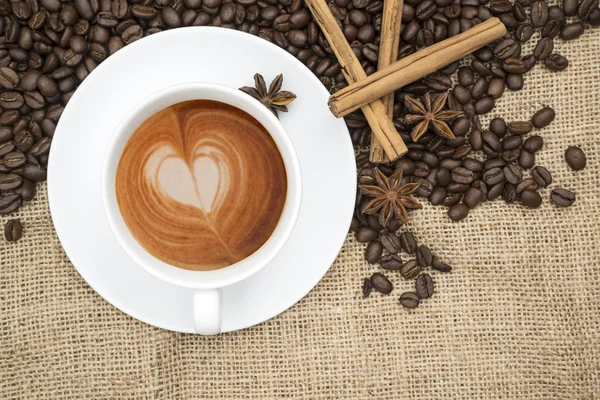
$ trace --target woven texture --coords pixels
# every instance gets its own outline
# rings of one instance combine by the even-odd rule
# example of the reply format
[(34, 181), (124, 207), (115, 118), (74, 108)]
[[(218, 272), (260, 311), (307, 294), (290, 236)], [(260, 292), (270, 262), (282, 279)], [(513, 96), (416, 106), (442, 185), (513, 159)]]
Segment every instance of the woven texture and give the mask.
[[(545, 201), (538, 211), (497, 201), (480, 206), (459, 224), (450, 222), (443, 208), (428, 205), (413, 214), (410, 230), (455, 268), (446, 276), (433, 272), (437, 293), (412, 312), (398, 305), (398, 296), (415, 284), (388, 273), (396, 287), (389, 297), (374, 293), (367, 299), (361, 299), (362, 279), (379, 269), (363, 261), (364, 246), (349, 237), (336, 262), (315, 289), (294, 307), (275, 318), (251, 329), (212, 337), (178, 334), (150, 327), (122, 313), (103, 300), (83, 281), (67, 258), (53, 229), (44, 186), (35, 200), (19, 213), (25, 228), (24, 238), (17, 243), (0, 242), (0, 399), (43, 399), (190, 399), (302, 398), (321, 399), (458, 399), (600, 399), (600, 153), (600, 30), (588, 30), (582, 38), (569, 44), (557, 40), (557, 51), (568, 57), (571, 64), (564, 73), (552, 73), (539, 64), (526, 78), (525, 91), (505, 94), (490, 116), (504, 116), (508, 121), (527, 119), (545, 103), (558, 110), (555, 122), (540, 132), (546, 142), (536, 161), (554, 173), (553, 187), (565, 187), (577, 193), (577, 203), (566, 210), (550, 205), (548, 188), (541, 191)], [(564, 149), (577, 143), (588, 155), (588, 167), (579, 173), (570, 170), (564, 160)]]

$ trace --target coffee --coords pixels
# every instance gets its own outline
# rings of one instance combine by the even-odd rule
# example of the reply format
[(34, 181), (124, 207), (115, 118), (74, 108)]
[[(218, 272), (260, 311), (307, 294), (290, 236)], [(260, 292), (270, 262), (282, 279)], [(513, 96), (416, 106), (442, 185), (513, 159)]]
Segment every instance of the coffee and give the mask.
[(116, 172), (116, 195), (121, 214), (131, 233), (143, 248), (158, 259), (174, 266), (190, 270), (213, 270), (231, 265), (251, 255), (267, 241), (275, 229), (284, 208), (287, 190), (287, 178), (285, 166), (276, 144), (267, 130), (255, 119), (244, 111), (220, 102), (204, 100), (195, 100), (175, 104), (151, 116), (136, 129), (125, 146)]

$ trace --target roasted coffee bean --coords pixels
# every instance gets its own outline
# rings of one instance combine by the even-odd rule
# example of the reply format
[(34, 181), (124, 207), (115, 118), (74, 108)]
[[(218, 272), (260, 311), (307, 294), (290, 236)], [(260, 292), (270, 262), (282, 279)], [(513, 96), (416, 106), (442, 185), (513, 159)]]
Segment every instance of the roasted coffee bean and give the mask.
[(26, 104), (33, 109), (40, 109), (44, 107), (45, 105), (45, 100), (42, 94), (38, 91), (31, 91), (29, 92), (25, 92), (23, 95)]
[(464, 204), (460, 203), (454, 205), (449, 208), (448, 212), (448, 216), (454, 221), (459, 221), (467, 217), (469, 210), (469, 208)]
[(538, 166), (534, 167), (531, 173), (533, 179), (539, 187), (545, 187), (549, 186), (552, 182), (552, 177), (549, 171), (545, 168), (541, 166)]
[(494, 167), (484, 172), (483, 176), (483, 180), (488, 186), (492, 186), (503, 181), (504, 177), (504, 173), (502, 168), (498, 167)]
[(417, 250), (417, 243), (412, 233), (409, 232), (405, 232), (400, 235), (400, 240), (402, 249), (408, 254), (415, 254)]
[(533, 54), (523, 57), (523, 61), (524, 61), (527, 67), (527, 71), (525, 72), (528, 72), (533, 69), (537, 61), (537, 60)]
[(524, 85), (524, 81), (523, 76), (522, 74), (508, 74), (505, 81), (506, 85), (506, 87), (512, 91), (518, 91), (522, 89)]
[(21, 221), (18, 219), (12, 219), (7, 221), (5, 225), (4, 234), (6, 241), (18, 241), (22, 237), (23, 229)]
[(527, 23), (520, 24), (516, 31), (516, 39), (520, 41), (521, 42), (525, 42), (529, 40), (530, 40), (533, 35), (534, 31), (534, 29), (531, 25)]
[(520, 153), (518, 162), (520, 166), (524, 169), (528, 169), (532, 168), (535, 164), (535, 155), (523, 149)]
[(543, 139), (542, 137), (538, 135), (534, 135), (534, 136), (529, 137), (523, 144), (522, 148), (527, 151), (531, 153), (534, 153), (540, 150), (543, 146)]
[(506, 150), (502, 152), (502, 159), (506, 161), (507, 163), (511, 163), (517, 161), (520, 155), (520, 151), (522, 151), (518, 148), (510, 150)]
[(515, 122), (510, 122), (508, 125), (508, 130), (511, 134), (516, 135), (524, 135), (528, 133), (533, 129), (532, 125), (533, 124), (528, 121), (513, 121)]
[(525, 62), (518, 58), (514, 57), (509, 57), (502, 62), (502, 69), (508, 73), (515, 73), (522, 74), (522, 73), (526, 72), (526, 66)]
[(433, 205), (438, 205), (442, 204), (445, 198), (446, 198), (447, 192), (443, 187), (435, 187), (432, 192), (432, 193), (429, 198), (430, 203)]
[(356, 233), (356, 240), (361, 243), (364, 243), (371, 242), (378, 238), (379, 235), (377, 231), (369, 227), (365, 226), (359, 228)]
[(373, 241), (368, 244), (365, 251), (365, 257), (366, 261), (372, 264), (376, 263), (380, 260), (382, 253), (383, 249), (382, 244), (378, 241)]
[(453, 88), (452, 93), (457, 101), (461, 104), (465, 104), (469, 102), (471, 99), (471, 93), (466, 87), (459, 85), (457, 85)]
[(22, 152), (10, 152), (3, 157), (3, 163), (7, 168), (12, 169), (17, 168), (25, 164), (27, 158), (26, 157)]
[(449, 265), (442, 262), (436, 257), (434, 257), (432, 264), (432, 268), (440, 272), (447, 273), (451, 271), (452, 267)]
[(29, 153), (30, 154), (36, 157), (38, 157), (49, 153), (50, 148), (51, 144), (51, 138), (49, 137), (43, 137), (34, 144), (31, 149)]
[(412, 309), (417, 308), (420, 302), (420, 298), (418, 294), (411, 292), (404, 292), (400, 297), (400, 304), (404, 307), (410, 309)]
[(600, 26), (600, 8), (596, 8), (591, 10), (588, 17), (588, 21), (592, 27), (596, 27)]
[(458, 79), (460, 84), (465, 87), (468, 87), (474, 84), (475, 78), (473, 70), (469, 67), (468, 66), (464, 66), (459, 68), (458, 73)]
[(23, 181), (22, 177), (14, 173), (0, 173), (0, 190), (10, 190), (18, 188), (22, 183)]
[(19, 75), (13, 70), (7, 67), (2, 67), (0, 70), (0, 85), (4, 88), (9, 89), (13, 89), (19, 86), (20, 80)]
[(554, 43), (552, 39), (548, 37), (544, 37), (539, 41), (534, 50), (534, 56), (539, 60), (545, 60), (552, 52), (554, 48)]
[(391, 283), (387, 277), (380, 273), (375, 273), (371, 276), (370, 280), (372, 287), (382, 294), (388, 294), (392, 291), (393, 287), (392, 283)]
[(539, 186), (537, 184), (534, 179), (528, 178), (519, 183), (516, 187), (516, 191), (517, 195), (519, 195), (525, 190), (537, 190)]
[(517, 57), (521, 50), (521, 46), (515, 40), (511, 39), (506, 39), (498, 43), (494, 48), (494, 55), (498, 58), (503, 60), (510, 57)]
[(369, 215), (367, 218), (367, 223), (369, 226), (377, 231), (379, 231), (383, 229), (383, 224), (382, 226), (379, 222), (379, 217), (375, 215)]
[(544, 107), (533, 115), (531, 122), (534, 127), (540, 129), (545, 127), (553, 121), (555, 117), (555, 112), (552, 108), (548, 107)]
[[(13, 145), (12, 141), (7, 141), (7, 142), (0, 144), (0, 157), (2, 157), (7, 154), (13, 151), (15, 148), (14, 143)], [(11, 135), (12, 137), (12, 132)]]
[(431, 251), (427, 246), (423, 245), (422, 245), (418, 247), (416, 255), (416, 259), (420, 267), (424, 268), (425, 267), (430, 266), (433, 260), (433, 255)]
[(451, 179), (451, 173), (448, 169), (444, 168), (439, 168), (436, 172), (436, 180), (438, 185), (442, 187), (446, 186), (450, 183)]
[(495, 151), (500, 151), (502, 147), (502, 144), (498, 136), (490, 131), (484, 131), (482, 135), (483, 143), (483, 144), (488, 146), (491, 149)]
[(45, 181), (47, 174), (45, 168), (38, 164), (28, 162), (23, 168), (23, 177), (35, 182)]
[(542, 201), (542, 197), (541, 196), (538, 192), (534, 190), (526, 189), (521, 193), (520, 197), (521, 203), (527, 207), (532, 208), (537, 208), (541, 205)]
[(429, 166), (425, 163), (421, 161), (418, 161), (414, 163), (416, 168), (414, 174), (415, 176), (423, 178), (427, 177), (430, 171), (430, 170)]
[(143, 36), (143, 31), (140, 25), (133, 25), (125, 29), (121, 35), (121, 37), (125, 44), (129, 44), (133, 42), (142, 38)]
[(498, 137), (502, 137), (506, 135), (507, 130), (507, 126), (505, 120), (501, 118), (495, 118), (490, 121), (490, 131), (496, 135)]
[(548, 6), (545, 0), (540, 0), (534, 2), (531, 7), (531, 14), (530, 16), (533, 26), (537, 27), (541, 27), (545, 25), (548, 20)]
[(505, 180), (510, 183), (516, 185), (521, 182), (522, 178), (522, 171), (516, 166), (511, 164), (504, 167), (503, 171)]
[(21, 186), (17, 189), (16, 188), (17, 194), (21, 195), (23, 201), (30, 201), (35, 197), (37, 190), (37, 188), (36, 183), (27, 179), (23, 179), (23, 182)]
[(480, 115), (485, 114), (491, 111), (495, 105), (495, 99), (490, 96), (486, 96), (474, 102), (475, 112)]
[(465, 184), (469, 184), (473, 182), (474, 180), (474, 172), (466, 168), (462, 167), (457, 167), (459, 168), (455, 168), (452, 172), (452, 179), (457, 183)]
[(382, 257), (381, 256), (380, 263), (381, 267), (387, 270), (399, 270), (402, 266), (402, 260), (400, 256), (396, 254), (388, 254)]
[(433, 295), (434, 291), (434, 283), (432, 278), (427, 274), (421, 274), (416, 280), (415, 287), (416, 285), (416, 293), (422, 298), (429, 298)]
[(562, 29), (562, 26), (560, 22), (555, 20), (549, 20), (544, 26), (542, 30), (541, 35), (543, 38), (548, 38), (553, 39), (559, 35)]
[(562, 8), (558, 6), (550, 6), (549, 9), (548, 13), (549, 17), (549, 20), (554, 20), (558, 22), (562, 25), (566, 22), (566, 17), (564, 12)]
[(481, 77), (476, 80), (476, 81), (471, 90), (471, 95), (473, 99), (478, 100), (482, 98), (487, 92), (488, 86), (488, 82), (486, 78), (482, 77)]
[(21, 196), (17, 194), (9, 194), (0, 198), (0, 215), (4, 215), (12, 212), (19, 208), (22, 202)]
[(561, 38), (566, 41), (575, 39), (579, 37), (583, 34), (585, 28), (584, 27), (583, 23), (579, 22), (574, 22), (564, 26), (561, 32)]
[(482, 191), (477, 188), (473, 187), (470, 187), (466, 192), (463, 198), (463, 203), (470, 209), (472, 209), (476, 207), (484, 198)]
[(502, 149), (506, 151), (507, 150), (511, 150), (519, 148), (523, 143), (523, 139), (522, 136), (518, 135), (513, 135), (506, 137), (502, 142)]
[(565, 159), (570, 168), (576, 171), (583, 170), (586, 166), (587, 162), (585, 154), (582, 149), (576, 146), (569, 146), (565, 152)]
[(18, 110), (6, 110), (0, 115), (0, 137), (0, 141), (4, 141), (7, 129), (11, 130), (11, 138), (12, 136), (12, 131), (9, 127), (5, 126), (1, 126), (2, 125), (12, 125), (20, 119), (20, 114)]
[(469, 188), (469, 184), (455, 183), (450, 183), (447, 187), (448, 192), (453, 193), (462, 193), (466, 192)]
[(364, 278), (362, 290), (363, 296), (363, 298), (367, 298), (370, 294), (372, 290), (372, 286), (371, 282), (368, 278)]
[(24, 100), (23, 95), (15, 91), (5, 91), (0, 94), (0, 107), (1, 107), (7, 110), (17, 109), (24, 105)]
[(572, 16), (576, 15), (579, 3), (578, 0), (563, 0), (563, 9), (566, 16)]
[(484, 64), (481, 62), (477, 60), (473, 60), (471, 64), (471, 68), (478, 74), (483, 77), (488, 77), (492, 75), (492, 73), (488, 67)]
[(471, 158), (466, 158), (462, 160), (462, 166), (467, 169), (474, 172), (479, 172), (483, 170), (483, 164), (481, 161)]
[[(578, 16), (580, 20), (585, 21), (587, 20), (592, 10), (597, 9), (599, 4), (598, 0), (581, 0), (577, 12), (577, 16)], [(14, 3), (13, 5), (13, 11), (14, 9)]]
[(397, 254), (400, 249), (401, 245), (399, 237), (395, 234), (390, 232), (383, 232), (380, 237), (380, 241), (382, 245), (388, 253), (393, 254)]
[(442, 205), (447, 207), (451, 207), (457, 204), (461, 201), (463, 197), (463, 193), (448, 193), (447, 198), (443, 201)]
[(420, 185), (419, 186), (415, 192), (416, 195), (421, 197), (425, 197), (426, 198), (430, 196), (433, 190), (433, 185), (427, 180), (423, 178), (415, 177), (413, 180), (414, 183), (418, 183)]
[(487, 200), (492, 201), (496, 199), (502, 195), (504, 188), (504, 182), (500, 182), (490, 187), (487, 194)]
[(395, 168), (396, 170), (400, 169), (403, 171), (403, 175), (406, 176), (411, 175), (414, 173), (416, 166), (415, 168), (415, 163), (411, 160), (406, 158), (402, 158), (398, 160), (397, 160), (395, 164)]
[(417, 261), (415, 260), (411, 260), (407, 262), (400, 268), (400, 274), (403, 278), (408, 279), (412, 279), (419, 275), (421, 268)]
[(555, 188), (557, 189), (552, 190), (550, 198), (554, 204), (560, 207), (569, 207), (575, 202), (576, 198), (575, 194), (568, 190), (560, 188)]
[(434, 154), (429, 152), (424, 152), (421, 161), (428, 165), (430, 168), (434, 168), (438, 166), (440, 161), (438, 157)]
[(482, 149), (483, 144), (483, 140), (482, 133), (480, 130), (476, 129), (472, 129), (472, 130), (469, 137), (469, 142), (472, 148), (472, 149), (477, 151)]
[(561, 71), (565, 70), (568, 66), (569, 63), (567, 58), (559, 54), (555, 53), (556, 54), (551, 54), (545, 61), (544, 63), (546, 67), (552, 71)]
[(508, 203), (512, 203), (513, 202), (517, 199), (516, 188), (515, 186), (509, 183), (505, 183), (504, 186), (502, 194), (502, 198)]

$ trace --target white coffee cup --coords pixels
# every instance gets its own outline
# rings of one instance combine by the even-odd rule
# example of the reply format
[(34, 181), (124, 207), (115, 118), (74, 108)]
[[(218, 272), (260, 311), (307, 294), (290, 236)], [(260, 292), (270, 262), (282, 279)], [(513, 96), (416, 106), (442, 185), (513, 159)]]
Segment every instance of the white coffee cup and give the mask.
[[(299, 162), (291, 140), (280, 122), (266, 107), (250, 96), (238, 90), (220, 85), (205, 83), (187, 83), (166, 88), (151, 95), (140, 103), (121, 121), (109, 143), (104, 159), (102, 171), (102, 194), (106, 215), (113, 232), (123, 249), (138, 265), (156, 277), (166, 282), (179, 286), (196, 289), (193, 296), (193, 319), (196, 332), (202, 334), (218, 334), (221, 330), (222, 309), (221, 298), (221, 288), (234, 284), (249, 277), (271, 262), (284, 246), (291, 234), (299, 213), (301, 198), (301, 176)], [(287, 175), (287, 197), (280, 219), (272, 235), (257, 251), (246, 258), (230, 266), (210, 271), (194, 271), (182, 269), (163, 262), (150, 254), (139, 244), (130, 232), (123, 219), (118, 206), (115, 187), (117, 167), (126, 143), (138, 126), (148, 118), (163, 109), (177, 103), (197, 99), (212, 100), (222, 102), (238, 108), (250, 114), (266, 128), (275, 142), (283, 159)]]

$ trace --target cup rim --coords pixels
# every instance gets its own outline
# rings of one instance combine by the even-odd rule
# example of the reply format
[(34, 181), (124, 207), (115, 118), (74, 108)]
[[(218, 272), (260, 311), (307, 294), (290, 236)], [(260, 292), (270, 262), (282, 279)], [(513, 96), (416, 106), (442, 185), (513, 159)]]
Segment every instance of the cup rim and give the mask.
[[(112, 231), (120, 246), (135, 263), (159, 279), (178, 286), (200, 289), (214, 289), (234, 284), (254, 274), (271, 262), (284, 246), (291, 234), (298, 218), (301, 203), (302, 183), (299, 160), (291, 140), (278, 118), (257, 100), (238, 90), (222, 85), (205, 82), (188, 82), (167, 87), (153, 93), (142, 100), (131, 109), (121, 121), (113, 133), (103, 157), (101, 179), (103, 208)], [(153, 256), (140, 245), (130, 232), (120, 212), (116, 199), (115, 183), (117, 166), (122, 154), (123, 148), (137, 127), (150, 116), (165, 108), (178, 103), (194, 99), (219, 101), (236, 107), (248, 113), (265, 127), (275, 142), (284, 162), (288, 179), (286, 201), (278, 223), (270, 237), (262, 246), (249, 256), (229, 266), (214, 270), (204, 271), (195, 271), (180, 268), (167, 263)]]

